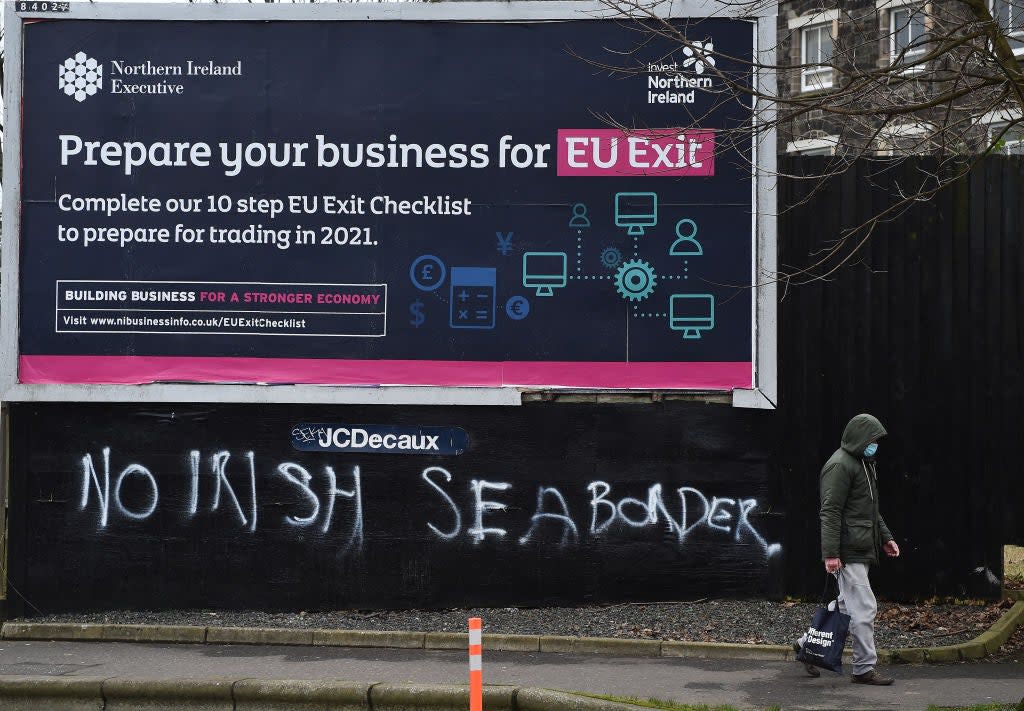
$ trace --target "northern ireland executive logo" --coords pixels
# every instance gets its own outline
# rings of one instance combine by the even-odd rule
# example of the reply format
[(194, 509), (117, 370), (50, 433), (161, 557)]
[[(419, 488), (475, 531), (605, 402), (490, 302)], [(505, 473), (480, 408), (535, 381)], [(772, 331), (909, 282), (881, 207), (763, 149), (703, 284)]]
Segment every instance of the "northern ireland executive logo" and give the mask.
[(103, 66), (94, 59), (89, 57), (85, 53), (80, 51), (73, 57), (67, 59), (59, 65), (59, 75), (58, 88), (64, 93), (79, 102), (83, 102), (87, 97), (96, 94), (98, 90), (102, 89), (103, 73)]

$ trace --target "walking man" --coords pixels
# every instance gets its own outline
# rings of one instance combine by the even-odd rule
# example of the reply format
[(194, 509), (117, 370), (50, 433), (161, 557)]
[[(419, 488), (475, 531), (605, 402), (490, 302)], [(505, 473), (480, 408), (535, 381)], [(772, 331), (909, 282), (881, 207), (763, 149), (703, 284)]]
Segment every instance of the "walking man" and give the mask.
[[(842, 437), (841, 445), (825, 464), (820, 475), (820, 524), (822, 555), (827, 573), (838, 573), (840, 611), (851, 616), (850, 632), (853, 642), (853, 682), (874, 685), (890, 685), (895, 681), (874, 671), (877, 658), (874, 640), (874, 622), (878, 606), (868, 578), (869, 566), (878, 564), (878, 550), (883, 550), (889, 557), (898, 557), (901, 551), (880, 513), (877, 471), (875, 458), (879, 442), (887, 433), (878, 419), (868, 414), (858, 414), (847, 424)], [(817, 676), (817, 670), (808, 666), (808, 673)]]

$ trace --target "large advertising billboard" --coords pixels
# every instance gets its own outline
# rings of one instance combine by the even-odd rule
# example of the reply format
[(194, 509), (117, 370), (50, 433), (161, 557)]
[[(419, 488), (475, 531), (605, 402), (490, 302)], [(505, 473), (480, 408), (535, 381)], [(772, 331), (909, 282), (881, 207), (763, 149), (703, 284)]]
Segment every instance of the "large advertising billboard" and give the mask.
[(53, 17), (22, 25), (17, 348), (18, 384), (239, 383), (716, 390), (756, 388), (756, 298), (752, 283), (759, 242), (754, 142), (727, 140), (727, 132), (749, 128), (752, 112), (735, 88), (751, 85), (758, 21), (709, 17), (672, 20), (685, 43), (618, 19), (474, 22), (353, 19), (263, 22)]

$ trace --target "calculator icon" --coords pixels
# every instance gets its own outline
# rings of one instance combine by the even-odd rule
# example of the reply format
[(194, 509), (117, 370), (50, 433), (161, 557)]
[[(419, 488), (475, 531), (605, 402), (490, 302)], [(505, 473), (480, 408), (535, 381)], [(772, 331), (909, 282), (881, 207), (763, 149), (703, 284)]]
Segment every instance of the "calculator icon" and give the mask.
[(494, 330), (496, 309), (496, 269), (479, 267), (452, 267), (450, 283), (450, 328)]

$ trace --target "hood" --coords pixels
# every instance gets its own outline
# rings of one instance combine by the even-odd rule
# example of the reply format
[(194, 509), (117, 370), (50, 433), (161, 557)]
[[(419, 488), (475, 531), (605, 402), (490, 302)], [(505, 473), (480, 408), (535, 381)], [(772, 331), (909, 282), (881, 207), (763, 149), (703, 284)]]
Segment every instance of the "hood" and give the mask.
[(863, 458), (863, 452), (867, 445), (885, 436), (887, 432), (878, 419), (869, 414), (858, 414), (849, 421), (843, 433), (841, 445), (846, 452), (858, 458)]

